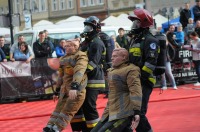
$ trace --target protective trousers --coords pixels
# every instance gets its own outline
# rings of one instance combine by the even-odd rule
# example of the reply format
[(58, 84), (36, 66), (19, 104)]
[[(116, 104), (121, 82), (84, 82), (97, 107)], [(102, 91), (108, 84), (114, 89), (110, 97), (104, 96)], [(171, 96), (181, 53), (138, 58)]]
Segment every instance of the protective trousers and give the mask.
[(86, 124), (85, 119), (82, 108), (81, 107), (77, 113), (76, 113), (74, 117), (71, 121), (70, 123), (71, 125), (72, 131), (78, 131), (87, 132), (87, 128)]
[(63, 130), (70, 122), (74, 116), (78, 111), (81, 107), (83, 103), (85, 98), (86, 91), (85, 89), (83, 90), (78, 92), (77, 98), (73, 100), (70, 100), (67, 96), (61, 97), (59, 98), (58, 102), (54, 111), (50, 117), (50, 119), (47, 125), (55, 125), (60, 129), (58, 130)]
[(87, 89), (86, 90), (86, 95), (85, 100), (82, 107), (84, 115), (86, 120), (87, 128), (87, 132), (89, 132), (95, 127), (99, 120), (99, 117), (98, 112), (96, 107), (96, 103), (99, 92), (99, 90)]
[(152, 92), (153, 88), (153, 87), (150, 86), (144, 82), (141, 81), (142, 85), (142, 101), (141, 112), (140, 121), (138, 127), (136, 129), (137, 132), (150, 132), (152, 131), (150, 123), (149, 123), (147, 118), (146, 115), (148, 106), (149, 98)]
[(132, 116), (126, 118), (110, 121), (108, 123), (108, 116), (103, 122), (99, 121), (98, 123), (95, 127), (91, 132), (133, 132), (132, 128), (131, 127), (127, 128), (127, 126), (131, 126), (132, 120)]

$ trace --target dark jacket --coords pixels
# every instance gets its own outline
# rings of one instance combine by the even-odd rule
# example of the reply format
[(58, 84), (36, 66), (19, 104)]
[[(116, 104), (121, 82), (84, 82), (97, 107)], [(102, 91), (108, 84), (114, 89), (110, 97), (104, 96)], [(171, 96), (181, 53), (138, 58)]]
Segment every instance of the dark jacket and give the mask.
[(1, 48), (0, 49), (0, 61), (4, 61), (2, 60), (7, 58), (6, 57), (5, 54)]
[(86, 52), (87, 52), (88, 58), (89, 60), (87, 68), (88, 81), (87, 88), (92, 88), (90, 89), (98, 90), (102, 88), (105, 88), (104, 71), (103, 73), (102, 62), (102, 56), (105, 55), (105, 49), (106, 51), (104, 44), (97, 35), (96, 35), (89, 39), (85, 39), (82, 43), (81, 46), (81, 51)]
[(10, 51), (10, 44), (4, 44), (4, 46), (0, 48), (4, 51), (4, 52), (6, 56), (7, 59), (9, 59)]
[(126, 35), (125, 35), (121, 38), (120, 36), (119, 38), (119, 34), (116, 38), (116, 43), (117, 41), (119, 45), (123, 48), (127, 49), (128, 51), (129, 45), (128, 40)]
[(159, 50), (159, 41), (149, 32), (145, 33), (144, 33), (142, 37), (137, 39), (132, 38), (130, 42), (129, 55), (129, 59), (131, 63), (135, 64), (135, 65), (140, 67), (141, 71), (141, 80), (147, 84), (149, 84), (152, 88), (156, 81), (154, 77), (153, 73), (156, 67), (157, 63), (158, 54)]
[(45, 58), (50, 57), (51, 57), (51, 48), (48, 42), (47, 44), (47, 41), (45, 41), (41, 43), (40, 43), (38, 39), (37, 41), (33, 43), (33, 49), (35, 56), (35, 58), (40, 58), (47, 57)]
[(169, 32), (166, 34), (168, 42), (174, 47), (172, 48), (180, 48), (179, 44), (173, 39), (173, 35), (175, 35), (175, 33)]
[(191, 11), (186, 9), (183, 9), (180, 13), (180, 22), (182, 25), (184, 30), (185, 27), (187, 27), (189, 17), (190, 19), (191, 17)]
[(100, 32), (99, 35), (99, 36), (103, 42), (106, 49), (105, 62), (104, 66), (103, 64), (105, 70), (108, 70), (106, 69), (111, 68), (112, 64), (111, 57), (112, 57), (112, 53), (115, 47), (115, 45), (114, 40), (105, 33), (104, 32)]
[(195, 22), (198, 20), (200, 20), (200, 7), (196, 5), (193, 7), (194, 21)]
[(200, 27), (196, 27), (195, 30), (195, 31), (198, 35), (200, 38)]

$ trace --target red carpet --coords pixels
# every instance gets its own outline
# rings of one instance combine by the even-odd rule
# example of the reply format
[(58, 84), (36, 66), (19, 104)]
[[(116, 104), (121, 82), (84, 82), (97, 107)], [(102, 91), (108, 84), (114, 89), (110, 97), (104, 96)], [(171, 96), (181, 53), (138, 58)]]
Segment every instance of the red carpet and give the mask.
[[(200, 132), (200, 126), (198, 120), (200, 117), (200, 102), (199, 104), (200, 96), (200, 89), (196, 88), (191, 84), (186, 85), (178, 86), (178, 90), (169, 89), (164, 91), (160, 95), (160, 89), (154, 89), (150, 99), (149, 107), (147, 115), (151, 124), (153, 128), (154, 132)], [(46, 101), (39, 101), (22, 103), (8, 104), (0, 104), (0, 132), (25, 132), (29, 131), (34, 132), (41, 132), (43, 127), (45, 126), (50, 114), (53, 110), (56, 104), (51, 100)], [(107, 100), (102, 98), (105, 95), (100, 95), (97, 101), (99, 114), (102, 115), (103, 110), (106, 104)], [(71, 132), (69, 125), (64, 132)]]

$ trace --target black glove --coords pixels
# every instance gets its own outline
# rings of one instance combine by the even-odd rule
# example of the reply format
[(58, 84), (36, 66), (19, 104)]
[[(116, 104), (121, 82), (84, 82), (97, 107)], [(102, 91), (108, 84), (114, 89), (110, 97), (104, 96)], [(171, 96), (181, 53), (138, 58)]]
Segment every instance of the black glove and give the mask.
[(141, 115), (141, 112), (138, 110), (134, 110), (134, 115)]
[(54, 90), (54, 95), (57, 96), (58, 96), (60, 91), (60, 87), (57, 87), (55, 91)]
[(79, 88), (79, 84), (76, 82), (72, 82), (71, 85), (71, 89), (74, 90), (78, 90)]

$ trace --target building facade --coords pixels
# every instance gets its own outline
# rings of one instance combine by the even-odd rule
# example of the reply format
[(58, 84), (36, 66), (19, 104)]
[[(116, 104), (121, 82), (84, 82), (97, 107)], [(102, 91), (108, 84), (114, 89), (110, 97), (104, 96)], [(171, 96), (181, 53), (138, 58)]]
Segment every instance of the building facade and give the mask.
[[(133, 14), (133, 9), (140, 7), (140, 8), (144, 7), (148, 10), (154, 15), (159, 13), (160, 14), (164, 16), (170, 16), (171, 18), (175, 17), (179, 15), (179, 11), (183, 6), (184, 8), (184, 3), (189, 1), (192, 7), (195, 3), (194, 0), (139, 0), (12, 0), (13, 5), (13, 13), (18, 13), (20, 14), (21, 24), (20, 29), (22, 30), (24, 27), (24, 20), (25, 22), (24, 15), (27, 14), (31, 14), (32, 18), (32, 25), (41, 20), (47, 20), (51, 21), (55, 23), (59, 21), (75, 15), (80, 16), (85, 18), (93, 15), (99, 17), (101, 21), (111, 15), (116, 16), (117, 16), (123, 13), (129, 14)], [(8, 0), (0, 0), (0, 14), (7, 14), (8, 12)]]

